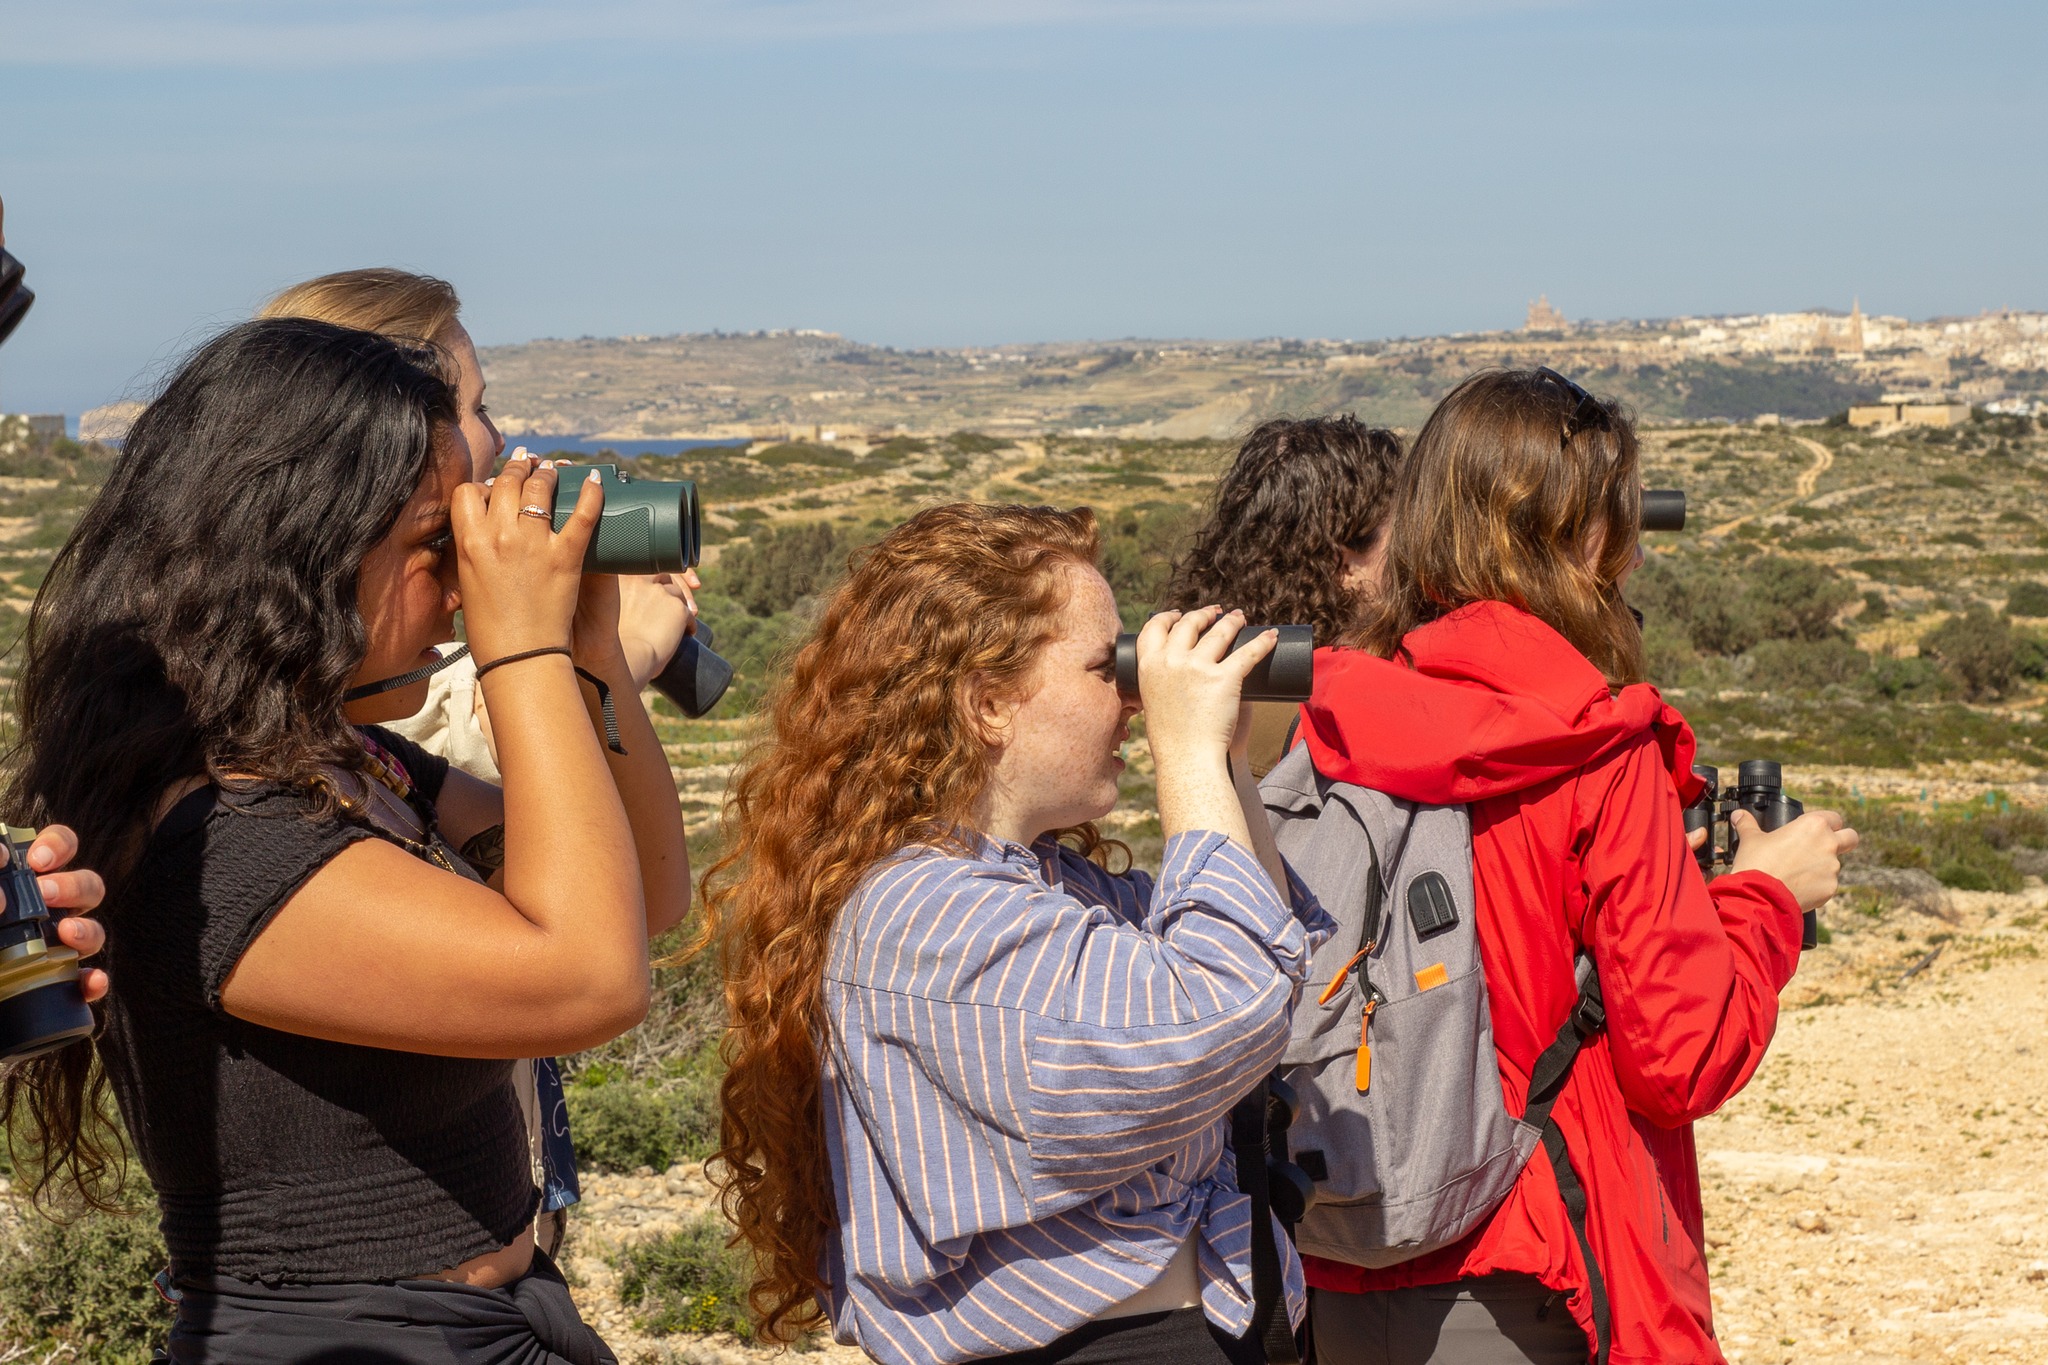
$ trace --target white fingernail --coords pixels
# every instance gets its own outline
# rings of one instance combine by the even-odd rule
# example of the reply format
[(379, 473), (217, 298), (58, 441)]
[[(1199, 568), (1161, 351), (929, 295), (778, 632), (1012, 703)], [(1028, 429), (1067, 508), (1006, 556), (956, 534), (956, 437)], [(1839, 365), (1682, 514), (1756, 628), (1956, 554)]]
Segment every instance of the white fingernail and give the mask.
[(592, 468), (587, 477), (586, 482), (595, 483), (601, 482), (601, 477), (597, 468)]
[(486, 488), (493, 486), (495, 482), (495, 477), (485, 479), (484, 484)]

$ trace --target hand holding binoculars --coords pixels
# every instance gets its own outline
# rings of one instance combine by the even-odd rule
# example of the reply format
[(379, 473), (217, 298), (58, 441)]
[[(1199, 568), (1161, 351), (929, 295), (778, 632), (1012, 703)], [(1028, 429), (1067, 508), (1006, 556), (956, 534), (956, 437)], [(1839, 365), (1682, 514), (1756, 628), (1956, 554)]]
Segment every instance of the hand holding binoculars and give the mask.
[[(1254, 668), (1245, 680), (1240, 694), (1244, 701), (1307, 702), (1313, 690), (1313, 627), (1301, 624), (1278, 625), (1248, 625), (1241, 630), (1231, 647), (1231, 652), (1241, 649), (1271, 628), (1280, 635), (1271, 653)], [(1118, 689), (1127, 699), (1139, 699), (1137, 634), (1123, 633), (1116, 640), (1116, 676)]]
[(6, 828), (7, 863), (0, 876), (0, 998), (0, 1061), (16, 1062), (91, 1036), (95, 1020), (82, 995), (78, 952), (58, 941), (54, 916), (43, 899), (37, 876), (29, 867), (27, 857), (34, 830)]
[[(1781, 766), (1777, 761), (1754, 759), (1740, 763), (1736, 786), (1724, 792), (1719, 787), (1719, 770), (1711, 765), (1695, 764), (1692, 772), (1706, 784), (1700, 797), (1684, 809), (1684, 827), (1688, 833), (1705, 829), (1707, 838), (1694, 855), (1703, 874), (1711, 877), (1716, 870), (1731, 867), (1740, 842), (1730, 819), (1736, 810), (1748, 811), (1763, 832), (1772, 832), (1789, 824), (1804, 813), (1803, 803), (1783, 793)], [(1802, 950), (1819, 945), (1817, 911), (1804, 911)]]
[[(597, 471), (605, 502), (583, 564), (586, 574), (634, 574), (679, 573), (696, 565), (701, 557), (701, 506), (694, 481), (639, 480), (610, 463), (586, 467)], [(700, 622), (692, 635), (686, 636), (663, 670), (651, 680), (652, 685), (692, 719), (706, 715), (725, 693), (734, 675), (731, 665), (713, 651), (711, 629)], [(573, 513), (583, 480), (563, 477), (557, 484), (552, 526), (558, 533)]]

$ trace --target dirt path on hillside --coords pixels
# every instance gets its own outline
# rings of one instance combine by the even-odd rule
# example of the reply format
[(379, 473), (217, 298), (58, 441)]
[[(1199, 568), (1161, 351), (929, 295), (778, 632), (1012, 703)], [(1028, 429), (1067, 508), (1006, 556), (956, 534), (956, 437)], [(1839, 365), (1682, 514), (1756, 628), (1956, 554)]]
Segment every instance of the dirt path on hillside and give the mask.
[(1776, 513), (1814, 495), (1820, 478), (1833, 466), (1834, 454), (1828, 447), (1810, 438), (1794, 437), (1793, 439), (1806, 448), (1813, 457), (1813, 461), (1795, 480), (1795, 496), (1770, 506), (1753, 511), (1705, 531), (1705, 537), (1724, 538), (1748, 521)]

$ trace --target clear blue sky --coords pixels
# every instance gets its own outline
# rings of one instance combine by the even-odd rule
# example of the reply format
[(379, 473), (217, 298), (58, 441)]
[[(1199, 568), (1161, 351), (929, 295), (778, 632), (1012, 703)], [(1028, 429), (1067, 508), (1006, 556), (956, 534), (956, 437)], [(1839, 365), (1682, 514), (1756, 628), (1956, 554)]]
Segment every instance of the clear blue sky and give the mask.
[(2037, 3), (1612, 3), (1529, 0), (604, 0), (524, 5), (500, 0), (0, 0), (0, 183), (9, 245), (26, 263), (40, 302), (0, 358), (0, 408), (69, 411), (145, 389), (157, 366), (289, 281), (332, 269), (389, 262), (455, 280), (479, 340), (808, 325), (899, 346), (1127, 336), (1388, 336), (1514, 325), (1539, 290), (1574, 317), (1622, 317), (1849, 305), (1913, 316), (2048, 304), (2042, 230), (2048, 223), (2048, 7)]

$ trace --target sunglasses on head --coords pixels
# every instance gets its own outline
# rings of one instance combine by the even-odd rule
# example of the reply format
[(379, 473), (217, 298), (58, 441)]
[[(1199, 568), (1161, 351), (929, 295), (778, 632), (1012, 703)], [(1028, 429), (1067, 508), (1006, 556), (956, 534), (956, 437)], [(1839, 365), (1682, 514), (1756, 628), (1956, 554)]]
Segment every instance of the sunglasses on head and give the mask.
[(1537, 378), (1563, 390), (1576, 404), (1566, 419), (1562, 440), (1567, 442), (1580, 431), (1595, 428), (1605, 430), (1610, 428), (1610, 418), (1607, 408), (1588, 390), (1563, 374), (1548, 367), (1539, 367), (1534, 371)]

